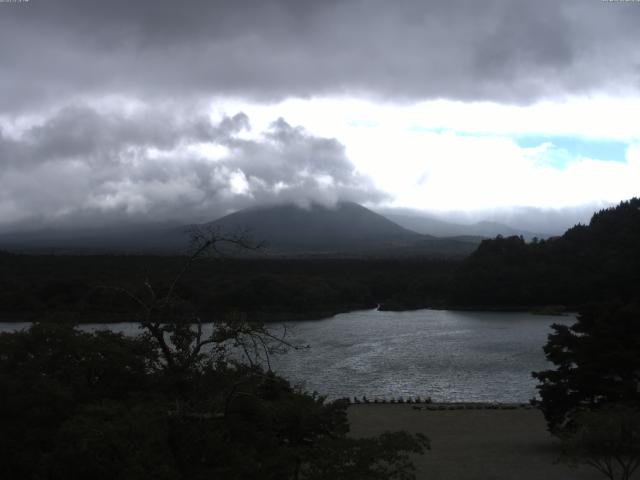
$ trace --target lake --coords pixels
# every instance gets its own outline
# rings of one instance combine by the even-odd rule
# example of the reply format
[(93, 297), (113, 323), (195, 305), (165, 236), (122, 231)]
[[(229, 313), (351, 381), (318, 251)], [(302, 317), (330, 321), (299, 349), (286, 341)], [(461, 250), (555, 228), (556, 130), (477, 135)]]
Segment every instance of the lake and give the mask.
[[(530, 372), (551, 367), (542, 350), (552, 323), (569, 325), (575, 322), (575, 315), (559, 317), (509, 312), (470, 312), (439, 310), (422, 310), (402, 312), (386, 312), (368, 310), (341, 314), (322, 320), (286, 322), (287, 340), (294, 344), (311, 346), (272, 357), (273, 370), (309, 391), (316, 391), (331, 398), (365, 396), (370, 399), (429, 396), (435, 401), (527, 402), (536, 395), (535, 382)], [(82, 325), (87, 329), (108, 328), (130, 334), (138, 333), (137, 324)], [(15, 330), (29, 324), (0, 323), (0, 331)], [(274, 324), (274, 329), (283, 328)]]

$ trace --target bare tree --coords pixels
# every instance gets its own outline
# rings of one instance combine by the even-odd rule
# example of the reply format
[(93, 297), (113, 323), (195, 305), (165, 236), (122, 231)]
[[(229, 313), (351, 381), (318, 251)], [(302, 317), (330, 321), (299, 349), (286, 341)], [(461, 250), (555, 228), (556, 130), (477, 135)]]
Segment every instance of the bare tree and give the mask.
[(244, 354), (244, 358), (251, 366), (263, 361), (271, 371), (270, 354), (283, 352), (288, 348), (299, 348), (286, 340), (286, 328), (278, 335), (260, 322), (251, 321), (246, 315), (239, 313), (227, 315), (224, 319), (212, 323), (212, 330), (206, 335), (203, 329), (203, 321), (198, 311), (192, 304), (181, 299), (177, 294), (178, 285), (194, 263), (208, 256), (224, 256), (234, 251), (255, 252), (262, 250), (263, 245), (253, 241), (246, 231), (241, 231), (231, 234), (222, 234), (218, 230), (205, 227), (195, 227), (190, 230), (191, 245), (182, 266), (164, 290), (157, 289), (149, 277), (145, 278), (143, 293), (134, 293), (131, 289), (117, 288), (135, 302), (140, 308), (140, 327), (159, 349), (162, 367), (175, 372), (183, 372), (191, 368), (207, 357), (216, 356), (221, 357), (226, 355), (229, 347), (238, 348)]

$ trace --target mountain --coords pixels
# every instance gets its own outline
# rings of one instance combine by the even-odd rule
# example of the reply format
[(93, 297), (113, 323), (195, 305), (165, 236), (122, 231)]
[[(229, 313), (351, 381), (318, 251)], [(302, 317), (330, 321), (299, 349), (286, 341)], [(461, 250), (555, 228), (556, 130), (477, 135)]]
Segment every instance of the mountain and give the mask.
[(205, 226), (224, 232), (236, 232), (247, 231), (254, 239), (266, 242), (270, 246), (277, 248), (299, 248), (329, 250), (343, 250), (366, 245), (401, 244), (414, 241), (422, 237), (417, 233), (406, 229), (356, 203), (342, 202), (332, 208), (314, 204), (304, 208), (291, 204), (247, 209), (236, 212), (209, 223)]
[[(333, 207), (314, 204), (304, 208), (291, 204), (259, 207), (239, 211), (205, 224), (196, 225), (228, 236), (239, 233), (247, 233), (254, 241), (266, 244), (271, 255), (344, 255), (407, 256), (416, 255), (463, 256), (472, 252), (482, 239), (473, 237), (447, 238), (438, 238), (409, 230), (358, 204), (350, 202), (339, 202)], [(0, 248), (14, 250), (65, 253), (98, 253), (118, 251), (137, 253), (172, 253), (183, 249), (189, 245), (189, 229), (195, 226), (169, 226), (165, 224), (148, 224), (144, 225), (131, 225), (119, 228), (48, 230), (13, 233), (0, 235)]]
[(447, 237), (464, 236), (492, 238), (498, 235), (507, 236), (522, 236), (526, 240), (530, 240), (534, 238), (546, 238), (551, 235), (541, 234), (525, 230), (514, 228), (502, 223), (493, 221), (482, 221), (471, 224), (460, 224), (446, 221), (424, 214), (416, 215), (397, 213), (392, 213), (381, 213), (386, 217), (401, 226), (419, 233), (431, 235), (437, 237)]
[(248, 232), (253, 239), (264, 241), (272, 253), (354, 254), (397, 255), (465, 255), (471, 252), (479, 242), (467, 239), (441, 239), (428, 235), (423, 235), (405, 228), (378, 214), (358, 204), (350, 202), (339, 202), (333, 207), (329, 207), (313, 204), (306, 208), (290, 204), (255, 208), (238, 211), (205, 225), (221, 232)]

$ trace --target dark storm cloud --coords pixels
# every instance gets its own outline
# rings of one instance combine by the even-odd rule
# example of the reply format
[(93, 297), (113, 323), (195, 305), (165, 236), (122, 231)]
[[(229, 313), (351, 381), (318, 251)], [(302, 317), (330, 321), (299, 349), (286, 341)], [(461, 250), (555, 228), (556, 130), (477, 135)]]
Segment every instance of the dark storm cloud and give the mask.
[[(249, 137), (245, 134), (251, 129), (249, 118), (241, 113), (212, 124), (206, 117), (197, 115), (180, 120), (168, 111), (146, 108), (133, 113), (102, 113), (86, 106), (66, 107), (19, 134), (9, 135), (0, 131), (0, 229), (49, 224), (100, 224), (106, 222), (146, 220), (174, 220), (183, 222), (213, 219), (232, 210), (252, 205), (287, 202), (306, 204), (310, 202), (332, 203), (340, 199), (362, 202), (379, 200), (383, 197), (366, 178), (358, 174), (345, 156), (344, 147), (336, 140), (316, 137), (279, 119), (265, 132)], [(197, 146), (217, 149), (216, 155), (207, 155)]]
[(597, 0), (411, 0), (392, 2), (386, 0), (316, 1), (284, 0), (183, 1), (153, 0), (34, 0), (20, 4), (0, 3), (0, 109), (40, 106), (42, 101), (58, 102), (76, 94), (97, 95), (116, 92), (137, 96), (159, 96), (240, 95), (264, 100), (296, 96), (353, 93), (396, 99), (449, 98), (525, 102), (550, 96), (639, 86), (640, 51), (636, 47), (640, 38), (640, 5), (633, 2), (604, 2)]

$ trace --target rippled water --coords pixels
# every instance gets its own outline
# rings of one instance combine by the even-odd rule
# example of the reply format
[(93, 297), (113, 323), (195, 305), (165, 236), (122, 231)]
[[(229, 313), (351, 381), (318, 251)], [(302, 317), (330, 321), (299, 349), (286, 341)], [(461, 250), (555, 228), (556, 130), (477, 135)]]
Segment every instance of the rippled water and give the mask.
[(436, 401), (484, 401), (525, 402), (536, 396), (535, 381), (531, 376), (531, 371), (549, 368), (542, 350), (552, 323), (573, 324), (575, 317), (542, 316), (525, 313), (503, 313), (421, 310), (408, 312), (361, 311), (338, 315), (325, 320), (288, 323), (290, 338), (296, 344), (310, 345), (309, 349), (290, 352), (275, 359), (275, 369), (294, 382), (332, 397), (363, 395), (369, 397), (430, 396)]
[[(274, 370), (310, 391), (316, 391), (331, 398), (364, 395), (372, 399), (405, 396), (431, 396), (434, 401), (482, 401), (525, 402), (536, 396), (535, 380), (531, 378), (531, 371), (549, 368), (542, 350), (552, 323), (572, 324), (576, 317), (543, 316), (523, 313), (465, 312), (436, 310), (420, 310), (407, 312), (360, 311), (337, 315), (328, 319), (285, 323), (289, 342), (300, 345), (311, 345), (307, 348), (271, 358)], [(111, 324), (107, 325), (87, 325), (87, 330), (104, 327), (130, 334), (138, 333), (136, 324)], [(24, 327), (29, 324), (0, 324), (0, 331)]]

